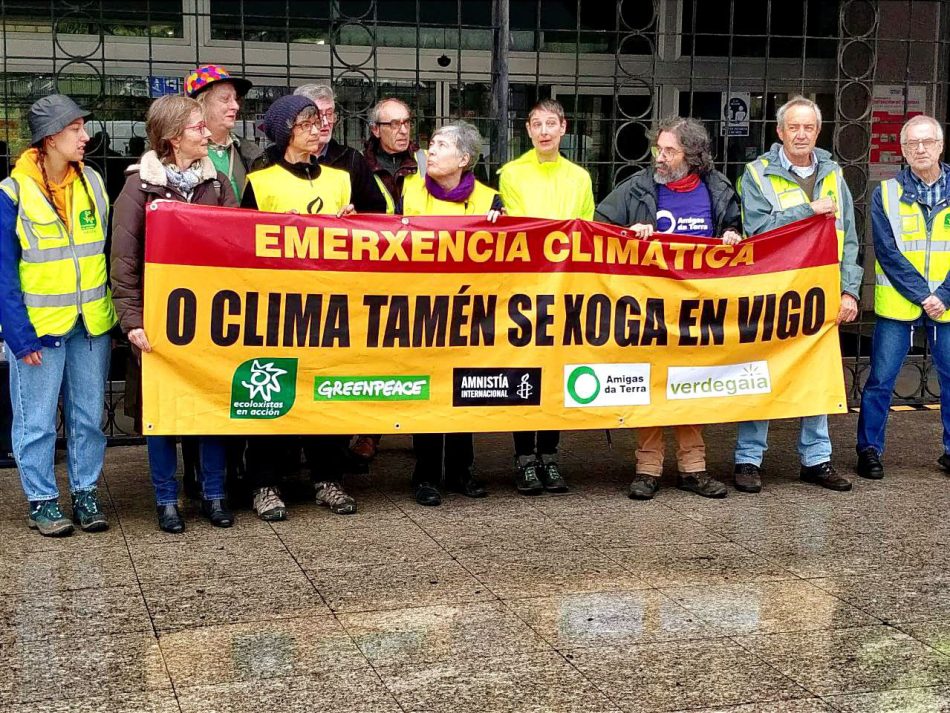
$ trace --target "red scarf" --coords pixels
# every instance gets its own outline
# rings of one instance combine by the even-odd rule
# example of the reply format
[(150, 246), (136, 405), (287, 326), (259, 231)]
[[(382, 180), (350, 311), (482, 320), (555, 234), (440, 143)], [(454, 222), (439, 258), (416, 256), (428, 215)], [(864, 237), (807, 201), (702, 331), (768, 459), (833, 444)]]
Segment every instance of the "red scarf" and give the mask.
[(689, 173), (684, 177), (676, 181), (672, 181), (666, 184), (666, 187), (672, 191), (677, 192), (689, 192), (697, 188), (700, 182), (700, 176), (696, 173)]

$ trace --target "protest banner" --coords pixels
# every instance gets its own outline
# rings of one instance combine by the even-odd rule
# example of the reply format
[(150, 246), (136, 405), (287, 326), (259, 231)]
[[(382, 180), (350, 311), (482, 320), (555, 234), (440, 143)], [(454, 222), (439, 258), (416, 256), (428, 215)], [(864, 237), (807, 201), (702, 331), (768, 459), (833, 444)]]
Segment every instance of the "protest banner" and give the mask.
[(145, 434), (372, 433), (581, 429), (726, 422), (844, 412), (846, 402), (835, 318), (841, 303), (834, 220), (818, 216), (730, 246), (719, 241), (667, 235), (656, 241), (634, 240), (625, 229), (593, 222), (503, 218), (495, 225), (476, 217), (314, 216), (269, 213), (156, 201), (147, 212), (144, 326), (154, 350), (142, 357)]

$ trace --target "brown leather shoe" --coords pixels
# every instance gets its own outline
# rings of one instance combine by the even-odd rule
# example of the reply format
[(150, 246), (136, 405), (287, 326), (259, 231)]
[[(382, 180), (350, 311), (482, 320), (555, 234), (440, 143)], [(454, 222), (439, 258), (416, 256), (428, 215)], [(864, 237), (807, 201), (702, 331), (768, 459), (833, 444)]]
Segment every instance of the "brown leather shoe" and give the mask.
[(800, 474), (801, 481), (818, 484), (825, 488), (837, 491), (850, 491), (852, 488), (852, 483), (850, 479), (838, 473), (829, 460), (828, 461), (809, 467), (802, 466)]
[(375, 458), (377, 451), (377, 441), (371, 436), (359, 436), (350, 448), (350, 451), (359, 459), (367, 463), (371, 461)]

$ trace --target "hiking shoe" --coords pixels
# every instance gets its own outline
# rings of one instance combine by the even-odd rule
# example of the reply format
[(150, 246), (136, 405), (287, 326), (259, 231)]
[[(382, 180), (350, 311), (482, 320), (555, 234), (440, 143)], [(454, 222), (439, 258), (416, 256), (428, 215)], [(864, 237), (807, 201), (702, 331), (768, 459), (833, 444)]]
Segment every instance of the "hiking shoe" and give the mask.
[(537, 460), (531, 460), (524, 464), (519, 466), (515, 482), (516, 488), (521, 494), (528, 495), (536, 495), (544, 492), (544, 485), (540, 479), (539, 475), (539, 471), (542, 467)]
[(375, 458), (377, 451), (377, 440), (371, 436), (358, 436), (354, 443), (350, 448), (351, 453), (363, 462), (368, 463)]
[(761, 467), (750, 463), (736, 463), (734, 470), (734, 482), (735, 488), (739, 491), (749, 493), (758, 493), (762, 490), (761, 477)]
[(725, 485), (709, 475), (707, 471), (697, 471), (688, 473), (680, 472), (678, 475), (678, 482), (677, 487), (680, 489), (690, 491), (702, 496), (710, 498), (723, 498), (727, 496), (727, 489)]
[(56, 537), (70, 535), (74, 529), (72, 521), (63, 514), (56, 499), (36, 501), (30, 503), (30, 512), (28, 520), (28, 524), (31, 529), (37, 529), (43, 536)]
[(631, 499), (644, 500), (651, 500), (659, 489), (659, 477), (637, 473), (628, 488), (628, 495)]
[(87, 532), (97, 532), (106, 530), (109, 526), (101, 507), (96, 487), (88, 490), (77, 491), (72, 494), (73, 517), (78, 523), (81, 529)]
[(556, 462), (547, 462), (541, 464), (538, 470), (538, 475), (544, 487), (548, 492), (557, 493), (563, 493), (568, 491), (568, 486), (565, 479), (560, 472)]
[(281, 521), (286, 519), (287, 513), (286, 506), (281, 498), (278, 489), (271, 487), (263, 487), (254, 491), (253, 496), (253, 508), (259, 517), (265, 521)]
[(880, 455), (873, 447), (868, 447), (858, 452), (858, 461), (856, 471), (859, 476), (869, 479), (882, 479), (884, 476), (884, 470)]
[(317, 504), (327, 505), (332, 513), (339, 514), (355, 514), (357, 511), (357, 504), (355, 500), (344, 491), (340, 485), (332, 482), (321, 482), (315, 484), (315, 499)]
[(801, 480), (805, 482), (817, 484), (828, 489), (838, 491), (850, 491), (852, 488), (852, 482), (846, 477), (839, 474), (829, 460), (814, 466), (802, 466), (800, 473)]

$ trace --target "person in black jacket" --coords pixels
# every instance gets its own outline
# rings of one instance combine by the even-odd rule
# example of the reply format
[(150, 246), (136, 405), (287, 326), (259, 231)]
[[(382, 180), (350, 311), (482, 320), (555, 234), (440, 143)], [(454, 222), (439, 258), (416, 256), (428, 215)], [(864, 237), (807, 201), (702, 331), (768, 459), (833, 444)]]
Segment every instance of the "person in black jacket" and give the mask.
[[(701, 123), (694, 119), (670, 117), (661, 121), (651, 135), (653, 164), (624, 181), (595, 208), (595, 220), (626, 226), (640, 239), (651, 239), (655, 234), (664, 233), (710, 238), (719, 237), (727, 244), (737, 244), (741, 238), (741, 217), (738, 197), (729, 180), (714, 168), (710, 150), (710, 137)], [(726, 497), (726, 487), (707, 473), (702, 425), (680, 425), (675, 427), (679, 476), (678, 487), (708, 497)], [(636, 499), (652, 499), (657, 490), (662, 471), (665, 450), (662, 427), (639, 428), (636, 473), (629, 489), (629, 497)]]
[(335, 106), (335, 96), (333, 90), (329, 85), (316, 83), (302, 85), (295, 90), (294, 94), (308, 98), (318, 107), (320, 123), (319, 137), (321, 146), (317, 158), (318, 163), (343, 170), (349, 174), (351, 183), (351, 201), (358, 213), (386, 213), (386, 203), (367, 162), (359, 152), (338, 142), (332, 135), (337, 117)]

